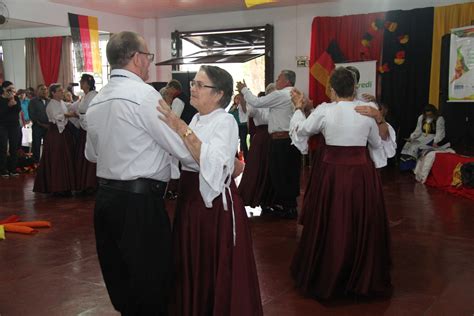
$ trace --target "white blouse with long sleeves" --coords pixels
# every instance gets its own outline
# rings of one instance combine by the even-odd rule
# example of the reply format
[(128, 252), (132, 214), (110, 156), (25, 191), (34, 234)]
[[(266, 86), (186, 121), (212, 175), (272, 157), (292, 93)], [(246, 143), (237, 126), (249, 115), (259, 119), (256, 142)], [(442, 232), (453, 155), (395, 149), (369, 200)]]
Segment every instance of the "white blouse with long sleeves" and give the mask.
[(49, 122), (56, 124), (60, 133), (62, 133), (64, 130), (68, 122), (68, 120), (65, 116), (65, 115), (68, 111), (67, 107), (64, 101), (58, 101), (54, 99), (51, 99), (46, 108), (46, 112)]
[[(324, 135), (326, 144), (332, 146), (369, 146), (369, 150), (383, 150), (382, 140), (379, 135), (379, 129), (374, 119), (357, 113), (354, 108), (358, 105), (360, 105), (360, 101), (343, 101), (335, 103), (326, 103), (319, 106), (314, 110), (308, 118), (299, 110), (295, 112), (290, 123), (290, 136), (294, 145), (300, 149), (305, 149), (307, 153), (307, 142), (310, 135), (321, 133)], [(377, 168), (377, 161), (374, 161)]]
[(253, 119), (255, 126), (268, 125), (269, 109), (267, 108), (261, 108), (259, 109), (255, 108), (249, 104), (247, 104), (247, 111), (248, 117), (254, 118)]
[(79, 120), (80, 126), (83, 130), (87, 130), (86, 113), (89, 106), (94, 97), (99, 93), (95, 90), (91, 90), (82, 98), (78, 101), (76, 101), (77, 105), (76, 110), (76, 112), (79, 116)]
[(236, 238), (236, 233), (235, 214), (230, 186), (234, 169), (235, 154), (238, 148), (238, 127), (234, 117), (223, 109), (217, 109), (206, 115), (200, 115), (198, 112), (193, 118), (189, 125), (201, 142), (200, 164), (195, 163), (191, 164), (183, 162), (183, 170), (199, 172), (199, 189), (206, 207), (211, 209), (213, 200), (221, 194), (224, 210), (229, 211), (226, 191), (229, 193), (233, 223), (233, 240), (235, 246)]
[(233, 116), (229, 114), (223, 109), (218, 109), (206, 115), (196, 114), (193, 118), (189, 125), (201, 142), (200, 165), (196, 163), (191, 164), (183, 162), (183, 170), (199, 172), (199, 180), (200, 192), (206, 207), (211, 208), (213, 199), (222, 194), (225, 209), (227, 204), (225, 194), (225, 190), (229, 188), (233, 173), (235, 156), (238, 146), (238, 126)]

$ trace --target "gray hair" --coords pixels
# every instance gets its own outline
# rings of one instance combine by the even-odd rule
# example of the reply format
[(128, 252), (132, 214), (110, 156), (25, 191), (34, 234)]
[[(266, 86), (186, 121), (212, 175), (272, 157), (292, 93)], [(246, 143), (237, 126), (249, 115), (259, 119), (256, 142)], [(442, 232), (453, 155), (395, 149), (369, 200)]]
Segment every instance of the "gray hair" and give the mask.
[(166, 87), (172, 88), (180, 92), (182, 91), (182, 87), (181, 83), (177, 80), (175, 79), (170, 80), (167, 84)]
[(167, 91), (166, 87), (164, 87), (160, 89), (159, 92), (163, 98), (165, 98), (168, 92)]
[(142, 42), (143, 40), (141, 36), (136, 33), (128, 31), (123, 31), (113, 35), (108, 42), (106, 49), (106, 53), (108, 61), (111, 66), (111, 69), (117, 69), (124, 68), (128, 64), (134, 53), (143, 50)]
[(282, 70), (281, 72), (290, 83), (291, 86), (294, 86), (295, 84), (296, 79), (296, 75), (294, 71), (290, 70)]
[(267, 95), (276, 90), (276, 85), (275, 83), (272, 83), (268, 84), (265, 90), (265, 94)]
[(225, 70), (221, 68), (216, 66), (205, 65), (200, 67), (200, 71), (204, 71), (209, 78), (215, 88), (212, 89), (217, 92), (222, 90), (223, 95), (219, 101), (219, 105), (221, 108), (225, 108), (230, 104), (233, 93), (233, 79), (231, 75)]

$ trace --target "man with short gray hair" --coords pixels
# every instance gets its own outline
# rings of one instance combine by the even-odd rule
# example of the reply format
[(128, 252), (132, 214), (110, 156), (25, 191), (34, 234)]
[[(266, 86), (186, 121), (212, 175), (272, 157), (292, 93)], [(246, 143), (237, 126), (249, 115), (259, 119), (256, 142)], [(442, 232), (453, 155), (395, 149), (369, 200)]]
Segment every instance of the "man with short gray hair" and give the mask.
[(300, 188), (300, 178), (301, 158), (300, 153), (296, 147), (292, 145), (289, 136), (289, 125), (294, 111), (294, 107), (291, 99), (290, 92), (294, 86), (295, 82), (295, 72), (290, 70), (282, 70), (275, 83), (276, 91), (262, 97), (256, 97), (246, 86), (245, 82), (237, 82), (237, 89), (244, 97), (247, 102), (256, 108), (269, 108), (268, 131), (271, 136), (271, 145), (269, 163), (269, 172), (271, 179), (272, 186), (275, 192), (275, 203), (274, 207), (277, 214), (289, 219), (297, 219), (297, 213), (296, 209), (297, 205), (296, 199), (299, 194)]
[(120, 32), (112, 36), (107, 45), (106, 54), (112, 69), (109, 83), (103, 87), (91, 103), (86, 115), (88, 129), (85, 155), (88, 160), (97, 164), (97, 174), (99, 185), (94, 213), (94, 221), (97, 251), (103, 276), (113, 306), (124, 315), (167, 315), (168, 298), (171, 287), (172, 261), (171, 226), (164, 204), (163, 197), (171, 173), (170, 154), (183, 161), (195, 162), (178, 135), (161, 120), (156, 118), (159, 114), (156, 108), (161, 96), (152, 86), (145, 83), (148, 78), (148, 69), (154, 57), (141, 36), (132, 32)]

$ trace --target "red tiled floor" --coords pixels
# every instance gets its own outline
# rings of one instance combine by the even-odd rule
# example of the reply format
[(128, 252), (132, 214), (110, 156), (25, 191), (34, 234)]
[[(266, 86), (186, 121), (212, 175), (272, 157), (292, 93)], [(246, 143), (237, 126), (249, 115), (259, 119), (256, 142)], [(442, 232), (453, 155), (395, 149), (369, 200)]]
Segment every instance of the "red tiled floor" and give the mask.
[[(385, 170), (383, 174), (385, 196), (390, 219), (401, 220), (400, 224), (392, 228), (392, 243), (394, 296), (387, 300), (333, 302), (323, 305), (314, 300), (302, 297), (294, 288), (289, 272), (289, 266), (297, 243), (295, 222), (270, 218), (251, 218), (255, 252), (265, 316), (316, 315), (474, 315), (474, 205), (472, 201), (415, 183), (411, 174), (400, 174), (395, 170)], [(94, 197), (57, 198), (32, 193), (33, 175), (24, 175), (11, 179), (0, 179), (0, 219), (12, 214), (18, 214), (25, 220), (43, 219), (53, 221), (52, 229), (42, 229), (37, 235), (27, 236), (7, 233), (7, 239), (0, 242), (0, 315), (116, 315), (110, 303), (102, 279), (96, 255), (92, 219)], [(169, 209), (174, 208), (174, 202), (170, 202)]]

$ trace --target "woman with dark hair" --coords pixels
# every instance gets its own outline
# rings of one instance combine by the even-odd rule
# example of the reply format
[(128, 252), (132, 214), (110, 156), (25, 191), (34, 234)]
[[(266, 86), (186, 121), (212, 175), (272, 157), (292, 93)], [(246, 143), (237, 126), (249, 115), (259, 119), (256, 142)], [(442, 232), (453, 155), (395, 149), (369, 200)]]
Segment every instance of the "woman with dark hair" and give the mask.
[(189, 126), (175, 115), (165, 101), (160, 101), (159, 111), (163, 114), (162, 118), (182, 139), (184, 144), (195, 160), (194, 164), (183, 163), (181, 178), (173, 229), (176, 278), (176, 315), (262, 315), (262, 311), (258, 280), (252, 247), (251, 233), (245, 209), (237, 190), (232, 176), (235, 171), (235, 156), (238, 146), (238, 127), (233, 117), (224, 110), (231, 101), (233, 90), (233, 79), (227, 71), (215, 66), (202, 66), (191, 83), (191, 103), (198, 111)]
[[(21, 108), (21, 103), (18, 97), (15, 96), (16, 92), (13, 83), (9, 81), (4, 81), (1, 86), (0, 97), (0, 173), (1, 177), (6, 178), (19, 175), (16, 171), (17, 161), (17, 152), (20, 134), (19, 115)], [(7, 157), (7, 148), (8, 146), (9, 157)]]
[(333, 103), (319, 106), (306, 118), (302, 111), (304, 104), (304, 98), (295, 99), (296, 111), (291, 121), (290, 132), (293, 142), (298, 143), (314, 134), (322, 133), (326, 142), (316, 173), (312, 173), (312, 182), (311, 191), (305, 194), (306, 211), (303, 220), (304, 226), (301, 239), (294, 257), (291, 270), (297, 286), (305, 295), (318, 299), (329, 299), (342, 296), (356, 295), (367, 296), (379, 294), (389, 294), (391, 289), (390, 272), (390, 243), (388, 223), (380, 178), (373, 162), (370, 157), (368, 149), (381, 150), (383, 147), (377, 124), (372, 118), (359, 114), (354, 109), (361, 101), (354, 101), (355, 80), (352, 72), (340, 66), (331, 75), (330, 81)]
[(45, 140), (43, 153), (37, 171), (33, 191), (41, 193), (53, 193), (61, 195), (68, 195), (71, 191), (75, 189), (75, 171), (73, 158), (74, 152), (74, 143), (70, 130), (67, 126), (70, 117), (77, 117), (77, 114), (68, 112), (66, 105), (63, 100), (64, 94), (64, 90), (60, 84), (52, 84), (49, 88), (50, 97), (51, 99), (46, 108), (47, 117), (50, 123)]
[(428, 104), (424, 109), (422, 114), (418, 118), (416, 127), (414, 131), (410, 136), (410, 137), (405, 144), (401, 152), (402, 156), (402, 162), (419, 159), (418, 158), (422, 150), (431, 146), (436, 148), (440, 142), (442, 142), (445, 137), (445, 122), (443, 117), (439, 116), (437, 108), (434, 105)]
[(84, 153), (87, 136), (87, 130), (86, 113), (90, 103), (97, 94), (94, 76), (87, 74), (82, 74), (80, 82), (80, 86), (84, 93), (84, 97), (77, 101), (73, 107), (79, 117), (79, 122), (80, 124), (78, 140), (75, 150), (76, 181), (76, 191), (96, 190), (97, 186), (96, 164), (88, 161), (85, 157)]

